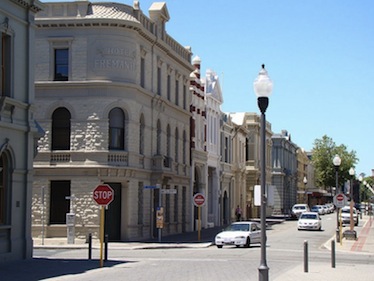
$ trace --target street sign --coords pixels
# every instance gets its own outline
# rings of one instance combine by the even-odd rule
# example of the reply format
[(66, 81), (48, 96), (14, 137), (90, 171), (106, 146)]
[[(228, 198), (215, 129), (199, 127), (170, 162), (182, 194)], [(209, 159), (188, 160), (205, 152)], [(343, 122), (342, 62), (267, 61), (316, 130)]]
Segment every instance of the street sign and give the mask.
[(334, 204), (337, 208), (341, 208), (345, 206), (347, 202), (347, 198), (344, 194), (340, 193), (340, 194), (335, 195), (333, 199)]
[(161, 189), (161, 193), (164, 194), (176, 194), (177, 192), (177, 190), (175, 189)]
[(96, 187), (93, 192), (93, 198), (97, 204), (104, 206), (109, 205), (114, 199), (114, 191), (109, 185), (105, 184), (101, 184)]
[(147, 185), (143, 187), (146, 189), (158, 189), (162, 186), (159, 184), (155, 184), (157, 185)]
[(205, 196), (203, 194), (199, 193), (198, 193), (196, 194), (195, 194), (193, 198), (194, 204), (196, 207), (200, 207), (204, 205), (205, 203)]

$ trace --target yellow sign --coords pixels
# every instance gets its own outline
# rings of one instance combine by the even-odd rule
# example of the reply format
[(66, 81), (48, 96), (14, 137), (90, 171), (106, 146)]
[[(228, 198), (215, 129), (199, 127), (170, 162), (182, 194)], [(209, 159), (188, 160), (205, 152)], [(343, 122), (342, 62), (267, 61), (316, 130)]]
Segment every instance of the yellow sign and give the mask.
[(163, 207), (159, 207), (157, 210), (156, 215), (156, 227), (159, 228), (163, 228), (164, 219), (163, 212)]

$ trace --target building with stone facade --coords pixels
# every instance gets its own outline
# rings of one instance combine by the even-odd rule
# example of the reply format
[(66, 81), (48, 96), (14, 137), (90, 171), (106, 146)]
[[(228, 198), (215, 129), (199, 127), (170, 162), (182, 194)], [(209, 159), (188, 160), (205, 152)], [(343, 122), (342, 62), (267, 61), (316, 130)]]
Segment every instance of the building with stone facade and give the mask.
[[(245, 184), (245, 196), (243, 201), (245, 202), (244, 215), (247, 218), (260, 218), (260, 207), (255, 205), (255, 186), (260, 185), (261, 173), (260, 153), (261, 145), (260, 133), (261, 127), (261, 116), (255, 113), (245, 112), (240, 113), (230, 113), (229, 115), (233, 122), (246, 132), (245, 141), (244, 152), (245, 170), (239, 169), (243, 184)], [(270, 186), (272, 183), (272, 159), (271, 155), (272, 147), (272, 137), (273, 133), (271, 129), (271, 123), (266, 122), (265, 134), (266, 140), (266, 185)], [(271, 216), (273, 207), (269, 204), (267, 206), (266, 214)]]
[(220, 225), (226, 225), (230, 223), (234, 218), (234, 212), (235, 204), (233, 195), (235, 186), (234, 176), (233, 169), (232, 145), (234, 134), (234, 129), (235, 125), (232, 121), (228, 114), (222, 113), (220, 120), (220, 156), (221, 154), (220, 163), (221, 166), (220, 171), (220, 192), (219, 190), (220, 198), (219, 200), (220, 204)]
[[(157, 236), (156, 211), (163, 207), (163, 235), (193, 230), (196, 213), (191, 199), (195, 191), (208, 194), (207, 181), (208, 170), (205, 132), (206, 118), (203, 87), (199, 80), (196, 61), (191, 65), (192, 54), (190, 47), (183, 47), (166, 33), (166, 24), (170, 17), (165, 3), (154, 3), (149, 9), (149, 18), (142, 12), (136, 0), (133, 6), (115, 3), (95, 3), (87, 1), (47, 3), (45, 10), (37, 14), (36, 21), (37, 29), (36, 34), (35, 57), (38, 62), (35, 69), (36, 109), (35, 117), (45, 130), (45, 135), (39, 143), (39, 153), (34, 162), (35, 176), (34, 180), (32, 212), (33, 237), (66, 237), (66, 212), (75, 215), (75, 236), (85, 238), (89, 232), (97, 236), (99, 225), (99, 207), (92, 199), (93, 188), (103, 183), (109, 184), (115, 191), (114, 200), (106, 211), (106, 232), (111, 240), (138, 240)], [(207, 224), (208, 213), (205, 208), (203, 227)], [(159, 184), (163, 190), (154, 188)]]
[(309, 178), (308, 173), (308, 166), (310, 161), (306, 152), (304, 149), (299, 147), (296, 152), (297, 154), (297, 203), (304, 203), (309, 204), (308, 195), (310, 195), (310, 191), (308, 191), (308, 179), (308, 177), (311, 182), (313, 178)]
[(33, 160), (36, 141), (38, 137), (38, 127), (34, 118), (35, 111), (34, 102), (33, 72), (34, 54), (34, 34), (35, 30), (34, 19), (36, 13), (42, 9), (42, 2), (27, 0), (22, 1), (12, 0), (1, 0), (0, 5), (0, 31), (1, 35), (0, 48), (0, 133), (0, 262), (31, 258), (33, 246), (31, 232), (31, 195), (33, 180)]
[(208, 156), (207, 154), (208, 174), (208, 191), (207, 195), (209, 199), (208, 202), (208, 222), (209, 226), (214, 226), (221, 225), (221, 221), (222, 207), (220, 199), (221, 181), (220, 183), (221, 167), (221, 128), (220, 130), (221, 122), (221, 117), (222, 113), (220, 107), (223, 102), (222, 92), (218, 76), (213, 70), (207, 70), (204, 81), (206, 115), (207, 129), (207, 148)]
[(272, 151), (273, 170), (272, 171), (272, 182), (275, 187), (274, 194), (274, 214), (290, 215), (291, 210), (293, 205), (297, 203), (298, 174), (297, 159), (297, 152), (298, 146), (292, 142), (290, 134), (285, 129), (281, 133), (273, 134), (272, 139), (273, 146)]

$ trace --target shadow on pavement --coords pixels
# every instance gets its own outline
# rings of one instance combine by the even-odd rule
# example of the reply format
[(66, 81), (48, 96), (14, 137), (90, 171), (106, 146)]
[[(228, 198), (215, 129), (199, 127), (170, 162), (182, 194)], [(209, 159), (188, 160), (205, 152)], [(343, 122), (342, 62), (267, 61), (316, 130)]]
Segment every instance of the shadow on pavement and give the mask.
[[(58, 259), (32, 258), (34, 259), (10, 262), (5, 262), (0, 264), (0, 281), (33, 281), (42, 280), (55, 277), (60, 277), (66, 275), (71, 275), (80, 274), (100, 267), (99, 260), (68, 259)], [(125, 262), (121, 261), (115, 261), (112, 260), (104, 262), (104, 267), (111, 267)]]

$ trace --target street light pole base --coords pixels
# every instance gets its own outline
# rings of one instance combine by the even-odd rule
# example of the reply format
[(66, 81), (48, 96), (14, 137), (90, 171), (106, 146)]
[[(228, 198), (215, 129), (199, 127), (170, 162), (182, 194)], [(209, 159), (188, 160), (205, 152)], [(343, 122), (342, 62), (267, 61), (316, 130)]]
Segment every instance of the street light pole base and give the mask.
[(259, 271), (259, 281), (268, 281), (269, 279), (269, 268), (265, 263), (264, 265), (260, 265), (258, 269)]

